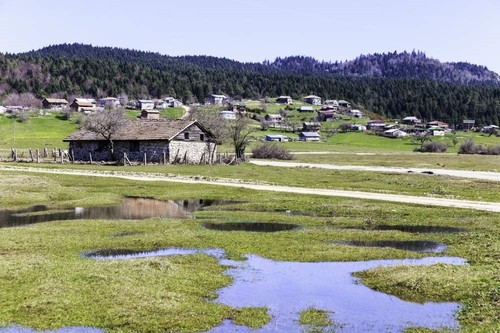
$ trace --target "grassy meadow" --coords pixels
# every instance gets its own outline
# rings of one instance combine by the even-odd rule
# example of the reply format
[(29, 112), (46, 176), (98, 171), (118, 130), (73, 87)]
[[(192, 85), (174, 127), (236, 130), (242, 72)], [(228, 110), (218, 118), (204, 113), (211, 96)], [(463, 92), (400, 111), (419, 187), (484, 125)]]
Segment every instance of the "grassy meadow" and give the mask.
[[(392, 258), (416, 258), (433, 255), (386, 248), (369, 248), (332, 245), (333, 240), (429, 240), (442, 242), (449, 246), (445, 255), (467, 258), (468, 265), (458, 267), (440, 264), (427, 267), (393, 267), (360, 273), (364, 282), (376, 289), (418, 302), (433, 301), (458, 301), (464, 305), (458, 314), (461, 330), (484, 332), (498, 329), (497, 314), (499, 239), (498, 214), (469, 210), (428, 207), (342, 198), (262, 192), (234, 188), (155, 182), (146, 183), (116, 179), (55, 175), (37, 175), (1, 171), (0, 176), (0, 205), (1, 209), (26, 207), (37, 204), (64, 209), (118, 204), (123, 196), (142, 196), (163, 199), (225, 199), (239, 202), (235, 204), (217, 206), (195, 213), (195, 219), (97, 220), (58, 221), (0, 229), (0, 326), (18, 324), (37, 329), (53, 329), (66, 326), (90, 326), (103, 328), (111, 332), (156, 332), (160, 331), (191, 332), (202, 331), (218, 325), (225, 319), (232, 319), (238, 323), (258, 328), (270, 319), (263, 308), (236, 309), (214, 302), (218, 289), (232, 282), (214, 258), (202, 254), (125, 260), (98, 261), (81, 257), (84, 251), (113, 248), (143, 250), (171, 247), (222, 248), (230, 259), (242, 260), (246, 254), (255, 254), (275, 260), (294, 261), (347, 261)], [(302, 226), (299, 230), (269, 233), (213, 231), (203, 228), (203, 221), (218, 222), (286, 222)], [(466, 228), (468, 232), (441, 234), (422, 234), (364, 229), (379, 224), (402, 225), (433, 225)], [(310, 325), (329, 325), (322, 309), (310, 309), (301, 314), (300, 322)], [(289, 216), (282, 210), (290, 210), (298, 214)], [(115, 233), (129, 236), (112, 237)]]

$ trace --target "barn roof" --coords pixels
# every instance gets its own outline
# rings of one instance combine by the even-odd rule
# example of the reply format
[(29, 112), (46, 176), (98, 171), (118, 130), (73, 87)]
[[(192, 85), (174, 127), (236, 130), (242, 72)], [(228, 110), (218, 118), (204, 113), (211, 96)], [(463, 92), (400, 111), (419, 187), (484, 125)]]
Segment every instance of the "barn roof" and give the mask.
[[(192, 125), (198, 126), (208, 137), (212, 137), (212, 134), (199, 123), (197, 121), (185, 120), (159, 120), (155, 121), (139, 120), (135, 120), (133, 121), (128, 121), (118, 132), (113, 139), (114, 141), (167, 140), (171, 140), (186, 129)], [(81, 129), (63, 140), (64, 142), (77, 141), (103, 141), (104, 139), (101, 135)]]
[(46, 101), (51, 104), (66, 104), (69, 102), (65, 99), (49, 98), (45, 98)]

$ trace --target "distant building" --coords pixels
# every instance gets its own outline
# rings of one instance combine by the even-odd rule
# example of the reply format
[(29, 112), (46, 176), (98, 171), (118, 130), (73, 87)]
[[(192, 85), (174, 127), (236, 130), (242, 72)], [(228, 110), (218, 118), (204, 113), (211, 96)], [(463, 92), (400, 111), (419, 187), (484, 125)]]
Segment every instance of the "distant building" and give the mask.
[(283, 117), (279, 114), (267, 114), (264, 118), (265, 121), (269, 123), (273, 123), (275, 124), (282, 123), (283, 121)]
[(321, 121), (327, 121), (334, 118), (336, 114), (335, 111), (331, 110), (319, 110), (317, 111), (318, 115), (318, 120)]
[(286, 142), (290, 141), (288, 140), (290, 139), (286, 136), (282, 135), (266, 135), (265, 140), (268, 141)]
[(3, 106), (0, 106), (0, 114), (5, 114), (7, 110), (7, 108)]
[(338, 107), (339, 106), (339, 102), (336, 100), (327, 100), (323, 103), (326, 105), (330, 105), (334, 107)]
[(411, 125), (420, 124), (421, 122), (421, 120), (414, 116), (410, 116), (402, 119), (402, 123), (407, 125)]
[(386, 126), (385, 122), (381, 120), (376, 119), (374, 120), (370, 120), (367, 124), (367, 129), (370, 130), (382, 130)]
[(434, 127), (436, 126), (444, 129), (448, 129), (449, 128), (449, 124), (444, 122), (438, 121), (432, 121), (427, 123), (427, 127)]
[(319, 122), (304, 122), (303, 125), (302, 130), (305, 132), (318, 132), (321, 128), (321, 123)]
[(314, 112), (314, 110), (313, 106), (301, 106), (298, 111), (301, 112)]
[(60, 109), (64, 108), (68, 105), (68, 101), (65, 99), (50, 98), (46, 98), (42, 101), (42, 105), (44, 109)]
[(74, 110), (79, 112), (90, 111), (94, 111), (95, 109), (95, 105), (90, 99), (80, 98), (75, 98), (71, 104), (70, 103), (70, 108)]
[(302, 98), (303, 102), (314, 105), (321, 105), (321, 97), (319, 97), (314, 95), (310, 95)]
[(320, 141), (320, 134), (317, 132), (301, 132), (299, 135), (299, 141)]
[(150, 100), (138, 100), (140, 110), (150, 110), (154, 109), (155, 105), (154, 101)]
[(350, 110), (349, 109), (348, 114), (351, 116), (355, 118), (361, 118), (363, 117), (363, 113), (361, 111), (357, 110)]
[(285, 104), (290, 105), (288, 104), (293, 104), (293, 99), (289, 96), (280, 96), (276, 99), (276, 103), (281, 104)]
[(103, 98), (99, 99), (98, 104), (98, 106), (103, 108), (107, 107), (110, 108), (114, 108), (120, 106), (120, 102), (118, 98), (112, 97), (105, 97), (107, 98)]
[(155, 103), (155, 108), (158, 109), (165, 109), (169, 106), (167, 102), (162, 100), (160, 100)]
[(220, 105), (224, 104), (228, 102), (228, 100), (227, 96), (223, 95), (219, 95), (213, 94), (208, 97), (208, 102), (211, 104), (216, 105)]
[(427, 129), (427, 133), (431, 134), (433, 136), (444, 136), (445, 134), (445, 130), (442, 128), (438, 126), (432, 126)]
[(408, 135), (406, 132), (396, 128), (392, 128), (394, 129), (390, 129), (383, 132), (384, 136), (388, 137), (395, 138), (403, 137)]
[(344, 100), (339, 100), (338, 103), (339, 106), (345, 108), (350, 108), (350, 103)]
[(233, 111), (228, 110), (226, 111), (220, 111), (219, 113), (219, 117), (222, 119), (231, 120), (235, 120), (237, 117), (237, 113)]
[(151, 109), (145, 109), (141, 111), (141, 113), (140, 118), (143, 120), (159, 120), (160, 118), (160, 111)]

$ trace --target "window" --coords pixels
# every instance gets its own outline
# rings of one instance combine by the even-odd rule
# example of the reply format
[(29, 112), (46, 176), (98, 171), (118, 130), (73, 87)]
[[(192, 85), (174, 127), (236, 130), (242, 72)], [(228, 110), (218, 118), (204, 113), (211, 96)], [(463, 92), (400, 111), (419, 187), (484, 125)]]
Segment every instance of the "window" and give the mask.
[(204, 141), (204, 134), (200, 134), (200, 141)]
[(130, 144), (129, 148), (130, 152), (136, 152), (140, 151), (140, 142), (136, 141), (131, 141)]
[(184, 138), (185, 140), (189, 140), (189, 132), (184, 132)]

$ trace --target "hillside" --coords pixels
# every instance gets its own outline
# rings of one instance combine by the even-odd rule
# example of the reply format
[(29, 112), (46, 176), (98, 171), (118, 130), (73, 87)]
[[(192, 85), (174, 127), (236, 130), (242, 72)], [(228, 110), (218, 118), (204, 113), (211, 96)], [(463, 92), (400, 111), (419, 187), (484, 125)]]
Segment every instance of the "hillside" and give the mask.
[(481, 66), (462, 63), (443, 63), (427, 57), (422, 53), (409, 53), (362, 56), (352, 61), (340, 63), (319, 62), (312, 58), (304, 57), (279, 58), (272, 62), (256, 63), (242, 63), (228, 59), (205, 56), (192, 56), (172, 57), (149, 52), (78, 44), (61, 44), (21, 54), (0, 54), (0, 99), (12, 93), (33, 92), (37, 97), (56, 96), (66, 97), (88, 95), (96, 97), (117, 95), (124, 92), (131, 98), (158, 97), (170, 95), (186, 101), (203, 102), (207, 96), (213, 93), (223, 93), (235, 98), (257, 98), (290, 95), (296, 99), (307, 94), (313, 93), (327, 99), (345, 99), (351, 101), (355, 107), (361, 107), (391, 118), (415, 115), (424, 119), (438, 119), (456, 124), (467, 118), (475, 118), (478, 124), (500, 123), (500, 88), (498, 75)]

